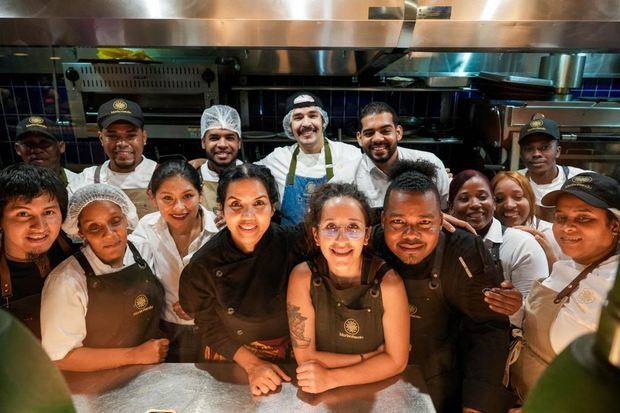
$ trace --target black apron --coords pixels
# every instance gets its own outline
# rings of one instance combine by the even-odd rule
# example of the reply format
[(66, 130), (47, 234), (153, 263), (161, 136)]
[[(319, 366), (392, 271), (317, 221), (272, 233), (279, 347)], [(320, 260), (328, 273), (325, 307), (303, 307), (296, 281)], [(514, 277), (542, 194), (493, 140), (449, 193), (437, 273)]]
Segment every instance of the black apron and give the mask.
[(430, 279), (411, 279), (403, 278), (408, 296), (410, 317), (410, 350), (409, 363), (420, 366), (423, 375), (426, 380), (429, 394), (438, 412), (462, 410), (460, 398), (461, 390), (461, 378), (458, 371), (458, 346), (459, 324), (450, 320), (456, 320), (452, 315), (452, 311), (445, 299), (441, 284), (440, 276), (445, 246), (445, 235), (441, 233), (435, 252)]
[(87, 279), (88, 301), (88, 307), (85, 320), (87, 334), (83, 343), (85, 347), (98, 348), (121, 348), (134, 347), (152, 338), (158, 338), (162, 336), (159, 329), (159, 322), (164, 300), (164, 289), (160, 282), (154, 275), (133, 244), (127, 242), (136, 262), (117, 272), (97, 276), (83, 253), (79, 251), (74, 256), (84, 271)]
[(316, 350), (321, 351), (344, 354), (358, 354), (372, 352), (384, 343), (383, 322), (383, 305), (380, 286), (381, 281), (384, 275), (390, 268), (380, 258), (372, 256), (364, 256), (362, 266), (361, 285), (339, 290), (329, 277), (329, 271), (326, 260), (322, 255), (312, 260), (307, 262), (312, 273), (310, 294), (315, 311), (315, 326)]

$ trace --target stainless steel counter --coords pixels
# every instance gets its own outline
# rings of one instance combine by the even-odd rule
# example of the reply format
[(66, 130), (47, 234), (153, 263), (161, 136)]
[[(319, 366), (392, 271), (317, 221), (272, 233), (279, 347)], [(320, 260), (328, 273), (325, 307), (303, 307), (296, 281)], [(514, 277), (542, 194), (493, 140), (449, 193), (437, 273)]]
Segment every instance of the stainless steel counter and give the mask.
[[(285, 383), (280, 390), (267, 396), (253, 397), (247, 384), (247, 376), (237, 365), (220, 363), (196, 364), (165, 364), (150, 366), (134, 366), (93, 373), (82, 373), (64, 372), (78, 412), (146, 412), (150, 409), (166, 412), (281, 412), (434, 412), (430, 397), (419, 390), (426, 387), (416, 366), (409, 366), (402, 375), (373, 384), (343, 387), (315, 395), (302, 392), (294, 383)], [(294, 366), (282, 366), (289, 376), (294, 372)]]

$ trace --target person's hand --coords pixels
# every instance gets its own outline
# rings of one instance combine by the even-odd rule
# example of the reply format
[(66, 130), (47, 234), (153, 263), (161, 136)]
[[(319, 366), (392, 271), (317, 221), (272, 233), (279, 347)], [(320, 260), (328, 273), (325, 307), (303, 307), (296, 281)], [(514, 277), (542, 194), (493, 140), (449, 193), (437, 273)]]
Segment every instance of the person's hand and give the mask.
[(154, 364), (162, 362), (165, 358), (168, 352), (169, 344), (169, 340), (164, 338), (165, 339), (151, 339), (133, 348), (132, 351), (134, 356), (135, 364)]
[(453, 216), (446, 213), (442, 213), (443, 218), (442, 223), (443, 228), (450, 232), (454, 232), (456, 227), (463, 229), (475, 235), (477, 235), (476, 231), (470, 224), (465, 221), (458, 219)]
[(172, 307), (174, 312), (177, 316), (183, 320), (190, 321), (192, 320), (192, 317), (187, 314), (182, 308), (179, 302), (177, 301), (178, 302), (174, 303)]
[(332, 383), (328, 368), (324, 367), (321, 363), (315, 360), (310, 360), (300, 365), (296, 370), (299, 387), (304, 391), (310, 393), (320, 393), (338, 386)]
[(195, 169), (199, 169), (203, 164), (207, 162), (207, 159), (205, 158), (196, 158), (198, 159), (193, 159), (188, 161), (188, 163), (194, 167)]
[(223, 214), (222, 210), (218, 207), (214, 207), (213, 210), (214, 215), (215, 213), (215, 217), (214, 222), (218, 230), (219, 230), (226, 226), (226, 223)]
[(523, 297), (519, 290), (514, 287), (511, 282), (505, 280), (500, 284), (500, 288), (493, 288), (485, 292), (484, 300), (488, 304), (490, 309), (498, 313), (510, 316), (516, 313), (521, 307), (523, 303)]
[(464, 406), (462, 412), (465, 413), (482, 413), (482, 412), (476, 409), (465, 407)]
[(453, 174), (450, 169), (451, 168), (445, 168), (445, 170), (447, 174), (449, 179), (451, 180), (453, 178)]
[(515, 226), (514, 228), (530, 233), (542, 247), (546, 255), (549, 267), (550, 272), (553, 266), (553, 265), (558, 259), (547, 237), (541, 232), (531, 227), (527, 226)]
[(366, 353), (363, 354), (363, 360), (366, 360), (379, 354), (384, 352), (385, 351), (385, 347), (384, 344), (381, 344), (376, 350)]
[(248, 375), (249, 383), (252, 394), (258, 396), (269, 393), (271, 391), (275, 391), (282, 382), (283, 381), (291, 381), (290, 377), (279, 367), (275, 364), (264, 361), (255, 364), (246, 370)]

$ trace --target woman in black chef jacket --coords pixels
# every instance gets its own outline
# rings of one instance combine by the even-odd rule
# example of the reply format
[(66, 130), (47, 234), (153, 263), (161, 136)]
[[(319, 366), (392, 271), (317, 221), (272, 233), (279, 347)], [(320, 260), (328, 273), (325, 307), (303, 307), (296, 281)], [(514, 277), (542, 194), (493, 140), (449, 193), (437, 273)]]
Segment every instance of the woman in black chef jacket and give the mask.
[(233, 360), (247, 372), (252, 394), (259, 395), (276, 390), (282, 381), (291, 379), (273, 362), (285, 360), (290, 356), (290, 343), (286, 311), (286, 293), (288, 276), (293, 267), (304, 259), (306, 249), (305, 232), (299, 227), (284, 227), (270, 222), (278, 201), (278, 190), (274, 179), (267, 168), (250, 164), (244, 164), (225, 170), (220, 176), (217, 198), (227, 226), (214, 236), (196, 253), (181, 274), (179, 297), (182, 309), (193, 317), (206, 345), (205, 358), (212, 360)]
[(306, 220), (313, 238), (321, 253), (314, 258), (296, 266), (291, 274), (287, 297), (287, 307), (292, 344), (298, 364), (297, 379), (302, 390), (316, 393), (340, 386), (369, 383), (385, 379), (403, 371), (407, 364), (409, 349), (409, 308), (404, 284), (400, 277), (379, 258), (363, 251), (369, 240), (371, 211), (364, 196), (353, 184), (323, 184), (312, 195)]
[(124, 192), (113, 186), (102, 184), (90, 184), (76, 191), (70, 201), (66, 220), (62, 228), (70, 235), (79, 235), (84, 241), (84, 248), (63, 262), (51, 272), (46, 281), (42, 295), (41, 312), (42, 344), (49, 356), (61, 369), (77, 371), (93, 371), (133, 364), (149, 364), (161, 362), (167, 354), (168, 340), (162, 339), (158, 328), (164, 295), (163, 288), (138, 250), (148, 254), (147, 245), (134, 245), (128, 238), (128, 230), (133, 229), (137, 222), (136, 208)]

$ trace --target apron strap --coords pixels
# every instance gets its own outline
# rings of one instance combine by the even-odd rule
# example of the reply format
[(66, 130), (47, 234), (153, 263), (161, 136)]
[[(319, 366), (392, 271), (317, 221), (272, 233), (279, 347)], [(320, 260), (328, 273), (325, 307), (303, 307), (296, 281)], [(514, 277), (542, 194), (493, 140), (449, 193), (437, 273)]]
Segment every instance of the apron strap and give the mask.
[(312, 284), (313, 286), (318, 287), (321, 285), (322, 281), (321, 277), (317, 266), (313, 259), (307, 261), (307, 264), (311, 272), (311, 276)]
[(134, 259), (141, 269), (145, 269), (147, 265), (146, 261), (144, 260), (137, 249), (133, 244), (129, 239), (127, 243), (133, 255)]
[(98, 165), (95, 170), (94, 179), (94, 183), (98, 184), (99, 183), (101, 182), (100, 178), (102, 165)]
[(77, 251), (74, 255), (74, 256), (82, 268), (85, 273), (86, 278), (95, 276), (95, 272), (82, 251)]
[[(329, 143), (325, 138), (324, 140), (325, 152), (326, 180), (328, 181), (332, 179), (334, 175), (333, 170), (333, 166), (332, 155)], [(286, 185), (293, 185), (294, 181), (297, 163), (297, 157), (301, 149), (298, 144), (292, 155), (291, 163), (290, 163), (286, 181)]]
[(73, 250), (69, 242), (65, 237), (67, 236), (61, 231), (58, 236), (56, 240), (57, 241), (59, 246), (64, 253), (67, 254), (71, 253)]
[(68, 184), (68, 179), (65, 171), (63, 167), (61, 165), (58, 175), (60, 179), (66, 187)]
[(614, 249), (611, 253), (589, 265), (583, 270), (561, 291), (557, 294), (554, 300), (554, 304), (559, 304), (565, 297), (569, 298), (572, 294), (579, 286), (580, 282), (584, 279), (598, 266), (603, 262), (615, 254), (616, 250)]
[(431, 274), (431, 279), (429, 282), (429, 289), (433, 290), (439, 287), (440, 280), (439, 277), (441, 272), (445, 247), (446, 239), (444, 232), (440, 232), (438, 243), (435, 249), (435, 254)]
[(0, 272), (1, 292), (1, 296), (3, 300), (2, 306), (9, 308), (9, 298), (13, 295), (12, 290), (12, 285), (10, 273), (5, 255), (3, 251), (0, 251)]

